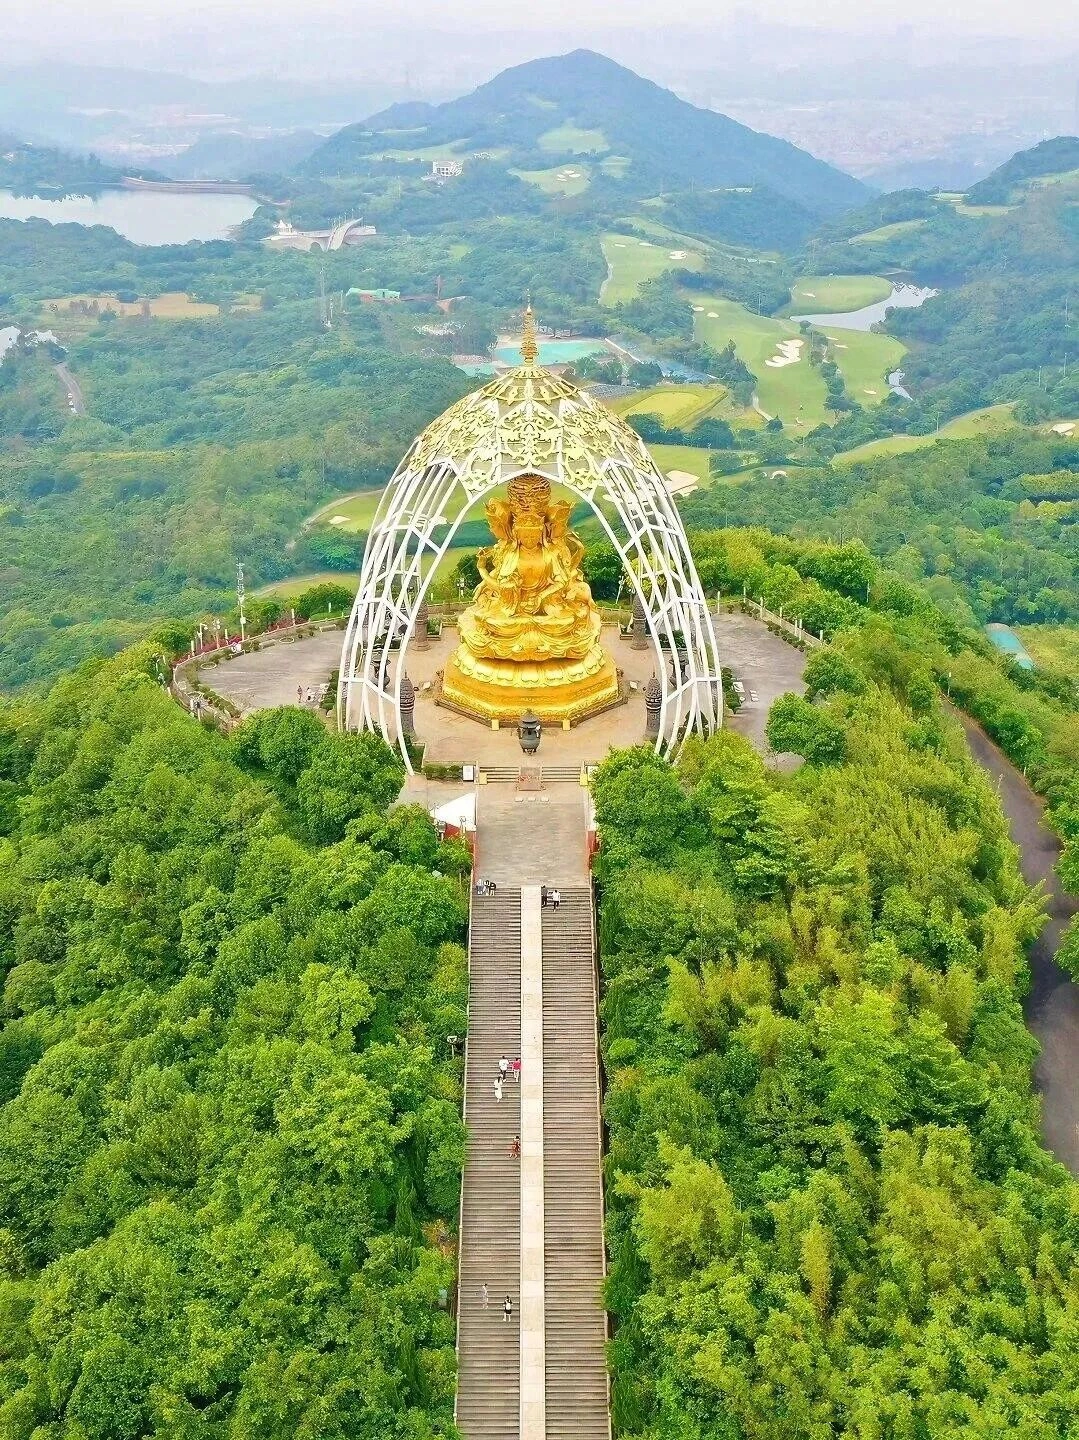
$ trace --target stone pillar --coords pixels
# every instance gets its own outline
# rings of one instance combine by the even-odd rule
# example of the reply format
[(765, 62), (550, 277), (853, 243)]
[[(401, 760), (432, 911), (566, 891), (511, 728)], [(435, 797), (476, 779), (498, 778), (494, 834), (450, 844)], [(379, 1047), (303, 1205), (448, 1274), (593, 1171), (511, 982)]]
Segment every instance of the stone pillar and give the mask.
[(662, 690), (656, 674), (654, 673), (645, 690), (646, 720), (646, 739), (655, 740), (659, 735), (662, 698)]
[(415, 689), (406, 672), (402, 677), (400, 696), (400, 705), (403, 735), (410, 738), (414, 736)]
[(647, 623), (644, 609), (639, 596), (635, 594), (632, 607), (631, 640), (631, 648), (635, 650), (647, 649), (649, 641)]
[(429, 612), (426, 599), (418, 607), (412, 641), (413, 647), (421, 651), (429, 648), (428, 622)]

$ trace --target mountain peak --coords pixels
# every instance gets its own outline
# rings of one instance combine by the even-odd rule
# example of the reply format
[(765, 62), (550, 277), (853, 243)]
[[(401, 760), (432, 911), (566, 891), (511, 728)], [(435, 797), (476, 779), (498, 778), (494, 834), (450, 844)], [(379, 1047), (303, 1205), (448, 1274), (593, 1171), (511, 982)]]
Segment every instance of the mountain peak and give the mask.
[[(345, 173), (349, 160), (377, 154), (381, 132), (410, 130), (409, 141), (420, 151), (448, 145), (463, 156), (473, 153), (493, 154), (512, 168), (532, 172), (594, 156), (592, 182), (618, 189), (627, 199), (679, 188), (766, 188), (820, 217), (864, 202), (869, 192), (860, 182), (784, 140), (754, 131), (717, 111), (701, 109), (601, 53), (581, 47), (564, 54), (537, 58), (503, 70), (469, 94), (436, 106), (395, 106), (331, 137), (308, 166), (317, 173)], [(386, 135), (385, 148), (400, 151), (402, 137)]]

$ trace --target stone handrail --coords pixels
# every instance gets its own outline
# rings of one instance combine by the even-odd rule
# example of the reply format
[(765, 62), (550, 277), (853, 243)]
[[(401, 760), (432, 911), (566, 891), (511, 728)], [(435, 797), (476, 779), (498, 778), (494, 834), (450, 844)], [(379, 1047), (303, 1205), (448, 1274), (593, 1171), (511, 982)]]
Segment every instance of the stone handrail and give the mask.
[(778, 613), (773, 612), (765, 606), (762, 599), (755, 601), (745, 597), (729, 602), (727, 608), (740, 609), (743, 613), (755, 616), (763, 622), (777, 630), (781, 637), (795, 644), (816, 647), (826, 643), (823, 634), (817, 634), (805, 627), (800, 616), (793, 621), (783, 616), (782, 611)]

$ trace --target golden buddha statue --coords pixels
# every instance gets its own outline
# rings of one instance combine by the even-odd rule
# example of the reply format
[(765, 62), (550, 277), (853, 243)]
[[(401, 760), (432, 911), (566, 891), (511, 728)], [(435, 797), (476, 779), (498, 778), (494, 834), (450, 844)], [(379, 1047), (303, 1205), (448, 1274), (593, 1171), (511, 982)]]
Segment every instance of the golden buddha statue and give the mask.
[(580, 569), (585, 547), (569, 527), (570, 503), (552, 500), (550, 483), (540, 475), (525, 473), (509, 482), (507, 498), (488, 501), (485, 512), (497, 543), (480, 551), (476, 559), (481, 578), (472, 603), (459, 618), (460, 643), (443, 673), (442, 698), (457, 707), (487, 719), (511, 720), (530, 709), (543, 720), (573, 720), (616, 701), (619, 694), (616, 668), (600, 646), (601, 618)]

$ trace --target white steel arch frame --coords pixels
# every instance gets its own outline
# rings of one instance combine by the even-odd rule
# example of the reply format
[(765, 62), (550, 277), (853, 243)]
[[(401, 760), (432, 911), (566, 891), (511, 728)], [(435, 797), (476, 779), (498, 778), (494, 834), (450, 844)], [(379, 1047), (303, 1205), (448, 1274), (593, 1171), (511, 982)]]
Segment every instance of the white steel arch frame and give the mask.
[[(411, 771), (399, 709), (403, 664), (392, 665), (394, 650), (402, 657), (414, 631), (417, 614), (437, 568), (469, 510), (486, 495), (521, 474), (539, 474), (590, 503), (628, 573), (642, 605), (653, 644), (669, 661), (658, 666), (662, 697), (656, 752), (670, 756), (688, 731), (710, 732), (723, 722), (720, 660), (712, 620), (680, 517), (661, 473), (635, 432), (586, 393), (532, 365), (525, 365), (456, 403), (414, 442), (385, 488), (371, 528), (362, 565), (359, 589), (344, 637), (338, 694), (338, 719), (343, 729), (376, 731), (399, 750)], [(605, 508), (615, 511), (625, 534), (619, 534)]]

